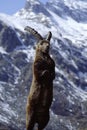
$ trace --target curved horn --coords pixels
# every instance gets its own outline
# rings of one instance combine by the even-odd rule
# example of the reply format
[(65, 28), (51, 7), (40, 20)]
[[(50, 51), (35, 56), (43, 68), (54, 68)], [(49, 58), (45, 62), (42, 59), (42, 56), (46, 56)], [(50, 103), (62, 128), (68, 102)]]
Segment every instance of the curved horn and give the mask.
[(46, 40), (50, 41), (50, 40), (52, 36), (52, 34), (49, 30)]
[(32, 28), (28, 26), (27, 26), (23, 29), (33, 34), (37, 39), (42, 40), (43, 40), (43, 38), (37, 31)]

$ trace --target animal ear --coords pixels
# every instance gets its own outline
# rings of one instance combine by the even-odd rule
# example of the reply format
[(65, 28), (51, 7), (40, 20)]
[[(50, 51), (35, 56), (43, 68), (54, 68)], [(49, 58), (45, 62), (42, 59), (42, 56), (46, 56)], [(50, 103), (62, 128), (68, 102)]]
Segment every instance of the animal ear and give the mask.
[(52, 34), (49, 30), (46, 40), (50, 41), (52, 36)]
[(23, 29), (31, 33), (39, 40), (43, 40), (43, 37), (34, 29), (28, 26), (27, 26)]

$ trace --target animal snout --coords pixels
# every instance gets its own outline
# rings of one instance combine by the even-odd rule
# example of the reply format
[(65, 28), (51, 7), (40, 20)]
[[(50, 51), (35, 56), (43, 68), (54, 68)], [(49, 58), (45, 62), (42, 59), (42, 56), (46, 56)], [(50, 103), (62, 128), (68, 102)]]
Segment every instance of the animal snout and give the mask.
[(47, 45), (46, 48), (49, 49), (49, 45)]

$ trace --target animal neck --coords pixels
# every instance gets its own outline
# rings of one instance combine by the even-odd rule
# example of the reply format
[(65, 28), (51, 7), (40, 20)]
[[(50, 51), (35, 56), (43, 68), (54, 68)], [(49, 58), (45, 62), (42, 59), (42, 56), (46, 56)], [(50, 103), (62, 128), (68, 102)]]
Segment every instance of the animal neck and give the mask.
[(49, 53), (45, 53), (41, 51), (37, 50), (36, 51), (36, 57), (46, 59), (49, 57)]

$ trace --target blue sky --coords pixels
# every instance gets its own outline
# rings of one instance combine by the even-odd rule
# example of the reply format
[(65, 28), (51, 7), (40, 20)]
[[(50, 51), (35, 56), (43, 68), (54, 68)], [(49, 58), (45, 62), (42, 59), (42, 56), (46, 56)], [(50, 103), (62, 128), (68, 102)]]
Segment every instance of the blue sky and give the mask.
[[(26, 0), (0, 0), (0, 13), (13, 14), (15, 13), (23, 7), (24, 7)], [(48, 0), (41, 0), (42, 2), (46, 2)]]

